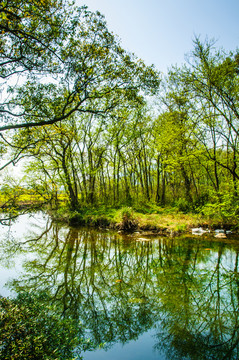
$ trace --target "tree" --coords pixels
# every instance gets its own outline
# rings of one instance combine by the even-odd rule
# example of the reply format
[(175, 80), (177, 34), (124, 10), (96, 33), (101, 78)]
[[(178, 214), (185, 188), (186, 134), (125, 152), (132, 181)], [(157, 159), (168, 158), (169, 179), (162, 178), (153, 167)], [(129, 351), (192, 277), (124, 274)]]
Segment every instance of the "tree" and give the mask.
[[(2, 68), (2, 77), (7, 78), (13, 74), (20, 73), (27, 76), (22, 77), (23, 85), (16, 87), (6, 85), (7, 90), (10, 91), (10, 99), (3, 102), (0, 109), (3, 121), (6, 125), (1, 124), (0, 131), (51, 124), (68, 119), (74, 112), (81, 113), (86, 112), (103, 115), (109, 112), (121, 103), (124, 99), (142, 101), (141, 91), (151, 94), (156, 92), (159, 84), (159, 77), (153, 67), (146, 67), (144, 63), (122, 49), (119, 42), (107, 28), (104, 18), (100, 13), (90, 13), (85, 6), (75, 9), (68, 5), (69, 15), (61, 17), (63, 11), (62, 2), (44, 2), (43, 7), (27, 2), (22, 8), (11, 2), (3, 3), (2, 12), (2, 30), (4, 34), (4, 39), (1, 44)], [(54, 9), (49, 22), (47, 20), (52, 7)], [(10, 21), (13, 17), (15, 21)]]
[[(178, 74), (177, 69), (172, 68), (164, 84), (164, 91), (161, 97), (162, 110), (160, 116), (155, 121), (154, 131), (155, 145), (158, 152), (158, 166), (156, 201), (165, 204), (166, 172), (171, 179), (171, 184), (176, 181), (179, 182), (175, 196), (178, 197), (183, 196), (191, 207), (193, 200), (192, 189), (193, 177), (191, 169), (192, 161), (192, 156), (195, 150), (194, 131), (194, 126), (191, 120), (191, 113), (189, 97), (183, 83), (178, 81), (174, 76)], [(162, 191), (160, 197), (159, 184), (159, 179), (160, 169), (162, 180)]]
[[(179, 77), (180, 81), (184, 82), (191, 95), (191, 106), (194, 111), (194, 120), (198, 130), (198, 139), (205, 148), (208, 159), (214, 162), (214, 167), (215, 187), (218, 192), (219, 186), (218, 167), (227, 171), (232, 180), (235, 194), (237, 196), (237, 184), (239, 177), (237, 166), (238, 162), (238, 145), (239, 103), (239, 99), (238, 95), (239, 85), (238, 67), (239, 69), (238, 55), (238, 51), (227, 54), (224, 50), (215, 51), (213, 40), (209, 41), (201, 42), (199, 38), (194, 39), (194, 49), (192, 53), (190, 67), (184, 67), (181, 71)], [(225, 156), (220, 156), (221, 151)]]
[(2, 0), (0, 4), (0, 29), (1, 33), (0, 52), (0, 77), (6, 81), (10, 78), (17, 74), (24, 74), (28, 75), (33, 72), (56, 71), (55, 67), (53, 67), (53, 61), (60, 60), (56, 50), (62, 40), (67, 33), (67, 28), (63, 25), (67, 20), (68, 16), (65, 8), (69, 5), (65, 0), (46, 0), (42, 1), (30, 0)]

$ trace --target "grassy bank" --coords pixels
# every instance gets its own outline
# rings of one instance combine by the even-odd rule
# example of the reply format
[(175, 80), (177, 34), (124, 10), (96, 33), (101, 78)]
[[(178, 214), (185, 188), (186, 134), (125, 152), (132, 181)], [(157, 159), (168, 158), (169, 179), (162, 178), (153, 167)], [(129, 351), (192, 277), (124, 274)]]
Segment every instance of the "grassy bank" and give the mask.
[(54, 219), (58, 221), (62, 221), (74, 226), (86, 225), (101, 228), (110, 228), (125, 232), (142, 231), (152, 231), (158, 233), (179, 233), (188, 231), (195, 227), (200, 227), (212, 229), (218, 228), (231, 229), (237, 229), (237, 223), (236, 219), (223, 219), (220, 215), (206, 216), (201, 214), (191, 213), (185, 213), (175, 208), (171, 207), (163, 208), (151, 205), (143, 208), (131, 207), (114, 208), (102, 206), (95, 208), (83, 208), (73, 212), (69, 211), (66, 207), (59, 208), (56, 212), (54, 211), (51, 213)]

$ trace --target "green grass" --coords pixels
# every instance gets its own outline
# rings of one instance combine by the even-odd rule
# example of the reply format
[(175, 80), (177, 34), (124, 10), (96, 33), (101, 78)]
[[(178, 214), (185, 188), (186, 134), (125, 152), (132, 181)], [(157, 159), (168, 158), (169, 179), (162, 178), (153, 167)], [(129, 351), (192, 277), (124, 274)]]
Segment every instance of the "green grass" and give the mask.
[(167, 208), (157, 207), (155, 205), (150, 208), (150, 206), (144, 208), (134, 207), (128, 207), (116, 208), (103, 206), (91, 208), (89, 207), (80, 209), (79, 211), (70, 212), (67, 208), (60, 208), (53, 216), (56, 220), (61, 220), (75, 226), (81, 225), (85, 225), (104, 228), (108, 227), (118, 229), (122, 229), (124, 221), (131, 221), (135, 224), (137, 224), (138, 229), (144, 230), (176, 232), (184, 232), (193, 227), (204, 226), (210, 227), (212, 220), (199, 214), (188, 213), (188, 214), (181, 212), (176, 208), (168, 207)]

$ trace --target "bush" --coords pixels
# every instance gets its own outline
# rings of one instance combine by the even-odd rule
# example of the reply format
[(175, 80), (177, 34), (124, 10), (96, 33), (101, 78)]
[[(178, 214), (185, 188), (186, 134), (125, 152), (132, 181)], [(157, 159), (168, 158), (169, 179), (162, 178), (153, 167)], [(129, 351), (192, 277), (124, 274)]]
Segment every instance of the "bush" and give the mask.
[(135, 215), (133, 209), (130, 207), (126, 207), (121, 209), (121, 216), (122, 220), (120, 224), (119, 225), (119, 229), (126, 232), (131, 232), (135, 231), (138, 227), (138, 221), (135, 217)]
[(198, 196), (194, 202), (194, 208), (196, 211), (201, 207), (207, 204), (209, 200), (209, 194), (205, 193), (206, 194), (202, 194)]
[(27, 359), (49, 360), (58, 359), (66, 360), (77, 359), (73, 356), (74, 348), (78, 345), (77, 334), (77, 328), (72, 319), (63, 319), (60, 315), (55, 313), (54, 309), (46, 304), (47, 299), (46, 295), (35, 296), (31, 296), (27, 294), (20, 294), (17, 298), (12, 300), (5, 298), (0, 298), (0, 358), (5, 360), (16, 359), (24, 360)]
[(86, 221), (82, 213), (78, 212), (72, 212), (69, 217), (69, 225), (72, 226), (76, 226), (85, 225)]
[(180, 211), (184, 213), (185, 213), (189, 212), (192, 208), (192, 206), (193, 204), (188, 202), (187, 200), (183, 198), (179, 198), (175, 203), (175, 205), (178, 209)]
[(238, 221), (239, 209), (239, 200), (237, 197), (233, 196), (233, 194), (225, 192), (224, 194), (220, 194), (220, 196), (215, 197), (214, 201), (213, 203), (209, 203), (202, 207), (201, 208), (201, 213), (211, 218), (213, 218), (216, 216), (220, 217), (223, 221)]

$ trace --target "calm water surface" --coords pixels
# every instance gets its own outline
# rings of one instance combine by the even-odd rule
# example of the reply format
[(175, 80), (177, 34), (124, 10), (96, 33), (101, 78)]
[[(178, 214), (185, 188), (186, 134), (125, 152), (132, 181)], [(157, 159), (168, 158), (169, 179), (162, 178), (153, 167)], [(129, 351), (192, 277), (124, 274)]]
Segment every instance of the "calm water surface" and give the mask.
[(188, 235), (175, 238), (156, 237), (139, 235), (123, 236), (114, 232), (69, 228), (54, 224), (46, 215), (39, 213), (32, 216), (25, 215), (16, 220), (10, 227), (1, 227), (0, 251), (0, 296), (15, 296), (20, 291), (37, 292), (41, 290), (50, 294), (52, 302), (56, 303), (63, 316), (68, 316), (78, 319), (82, 338), (87, 339), (83, 356), (86, 360), (116, 359), (135, 360), (212, 359), (239, 359), (238, 315), (239, 311), (239, 281), (238, 268), (239, 240), (232, 238), (219, 241), (212, 237), (193, 237)]

